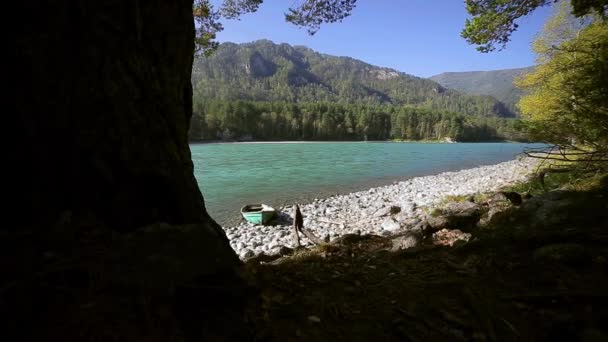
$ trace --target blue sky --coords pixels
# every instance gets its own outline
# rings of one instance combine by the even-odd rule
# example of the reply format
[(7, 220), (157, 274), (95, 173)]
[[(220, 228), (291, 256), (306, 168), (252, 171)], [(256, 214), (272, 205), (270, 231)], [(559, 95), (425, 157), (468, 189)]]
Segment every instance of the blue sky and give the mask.
[[(504, 51), (485, 54), (479, 53), (460, 36), (467, 15), (463, 0), (359, 0), (353, 14), (341, 23), (323, 25), (320, 31), (311, 37), (306, 31), (284, 21), (284, 12), (295, 0), (265, 0), (258, 12), (245, 15), (239, 20), (223, 20), (224, 30), (218, 34), (218, 41), (223, 42), (248, 42), (260, 39), (269, 39), (277, 43), (288, 43), (294, 45), (305, 45), (319, 52), (341, 56), (349, 56), (376, 65), (393, 68), (416, 76), (427, 77), (446, 71), (462, 71), (504, 69), (528, 66), (534, 64), (534, 55), (531, 50), (530, 43), (550, 13), (550, 8), (541, 8), (531, 15), (520, 20), (520, 29), (512, 36), (512, 40)], [(217, 3), (221, 0), (215, 0), (211, 3)]]

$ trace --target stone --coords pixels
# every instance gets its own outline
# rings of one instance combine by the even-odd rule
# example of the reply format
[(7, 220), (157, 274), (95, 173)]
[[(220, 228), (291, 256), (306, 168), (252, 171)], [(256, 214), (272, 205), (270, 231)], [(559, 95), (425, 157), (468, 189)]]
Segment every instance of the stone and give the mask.
[(440, 209), (435, 209), (427, 219), (428, 222), (431, 227), (437, 230), (447, 228), (469, 229), (475, 226), (482, 214), (482, 207), (474, 203), (465, 201), (466, 202), (450, 202)]
[(456, 215), (469, 216), (474, 214), (478, 212), (480, 208), (477, 204), (470, 202), (466, 201), (464, 202), (451, 202), (447, 203), (443, 209), (444, 212), (449, 215)]
[(318, 317), (313, 315), (309, 316), (308, 315), (308, 320), (311, 322), (316, 323), (320, 323), (321, 321), (322, 320)]
[(381, 217), (389, 215), (391, 212), (391, 207), (386, 206), (377, 210), (373, 215), (375, 217)]
[(250, 258), (255, 256), (255, 253), (250, 249), (244, 249), (243, 252), (242, 257), (245, 258)]
[(482, 215), (482, 216), (478, 223), (480, 227), (492, 225), (502, 221), (510, 216), (511, 211), (510, 208), (512, 208), (510, 204), (506, 206), (504, 201), (502, 205), (498, 204), (492, 205), (486, 213)]
[(400, 213), (401, 211), (401, 207), (397, 206), (391, 206), (390, 209), (390, 215), (394, 215)]
[(396, 220), (405, 224), (409, 221), (411, 220), (411, 212), (407, 212), (403, 211), (393, 217)]
[(490, 198), (488, 202), (496, 202), (507, 201), (514, 205), (518, 205), (517, 206), (521, 205), (522, 201), (522, 197), (519, 193), (510, 191), (501, 191), (496, 193)]
[(458, 229), (448, 230), (450, 229), (443, 229), (436, 232), (432, 235), (433, 243), (437, 245), (452, 246), (459, 241), (467, 242), (471, 239), (472, 235), (469, 233), (465, 233)]
[(291, 255), (293, 253), (293, 249), (286, 246), (281, 246), (278, 250), (278, 254), (282, 256)]
[(386, 231), (390, 231), (391, 232), (399, 230), (401, 227), (399, 223), (392, 218), (388, 218), (381, 224), (381, 228)]
[(433, 228), (438, 230), (441, 229), (448, 227), (450, 222), (447, 217), (443, 216), (434, 216), (430, 215), (432, 216), (427, 217), (426, 222)]
[(392, 244), (390, 250), (394, 252), (400, 250), (411, 248), (418, 246), (421, 240), (419, 236), (415, 234), (409, 234), (407, 235), (398, 237), (391, 240)]

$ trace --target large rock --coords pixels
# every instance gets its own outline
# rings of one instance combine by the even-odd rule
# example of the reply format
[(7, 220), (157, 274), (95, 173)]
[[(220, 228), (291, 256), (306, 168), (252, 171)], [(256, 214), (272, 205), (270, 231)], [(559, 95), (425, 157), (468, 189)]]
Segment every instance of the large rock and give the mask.
[(419, 245), (421, 240), (420, 236), (416, 234), (409, 234), (407, 235), (398, 237), (391, 240), (392, 244), (391, 248), (389, 249), (392, 251), (396, 251), (415, 247)]
[(482, 215), (483, 209), (481, 206), (471, 202), (466, 201), (464, 202), (450, 202), (440, 209), (435, 209), (432, 214), (427, 217), (427, 222), (433, 229), (437, 230), (447, 228), (458, 228), (464, 230), (470, 229), (476, 225)]
[(517, 206), (522, 204), (522, 197), (519, 193), (511, 191), (499, 191), (489, 198), (488, 203), (505, 202), (509, 202), (510, 204), (517, 205)]
[(488, 211), (483, 214), (478, 223), (478, 226), (483, 227), (487, 226), (491, 226), (497, 223), (502, 222), (509, 219), (512, 211), (510, 210), (512, 206), (502, 204), (504, 205), (491, 205), (488, 210)]
[(458, 229), (451, 230), (447, 229), (443, 229), (438, 231), (432, 235), (433, 243), (437, 245), (452, 246), (458, 242), (468, 242), (472, 237), (470, 233), (465, 233)]
[(585, 203), (585, 201), (578, 198), (565, 191), (556, 190), (547, 193), (542, 196), (534, 197), (524, 202), (520, 207), (516, 214), (518, 220), (524, 219), (527, 225), (531, 227), (550, 226), (558, 224), (565, 221), (577, 219), (581, 215), (571, 208), (577, 203)]

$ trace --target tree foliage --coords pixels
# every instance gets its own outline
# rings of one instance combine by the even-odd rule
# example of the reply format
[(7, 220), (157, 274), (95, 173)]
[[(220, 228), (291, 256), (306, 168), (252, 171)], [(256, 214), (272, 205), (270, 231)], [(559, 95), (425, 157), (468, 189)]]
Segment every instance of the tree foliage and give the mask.
[[(219, 10), (215, 10), (209, 0), (194, 0), (193, 9), (196, 31), (196, 36), (195, 40), (197, 53), (201, 54), (208, 55), (217, 48), (218, 44), (215, 40), (217, 33), (224, 28), (218, 20), (222, 17), (229, 19), (238, 19), (243, 15), (257, 11), (264, 0), (222, 0)], [(350, 15), (356, 4), (357, 0), (297, 0), (287, 10), (285, 14), (285, 20), (298, 26), (306, 28), (311, 35), (317, 32), (323, 23), (330, 23), (339, 22)]]
[(560, 11), (547, 22), (542, 32), (534, 42), (533, 47), (538, 56), (535, 71), (516, 81), (518, 85), (530, 93), (520, 100), (520, 107), (530, 130), (534, 137), (556, 144), (564, 148), (578, 150), (587, 153), (606, 156), (608, 147), (608, 23), (600, 19), (592, 20), (588, 18), (577, 19), (568, 13), (566, 5), (562, 5)]
[[(467, 12), (473, 17), (466, 20), (465, 27), (461, 34), (469, 43), (478, 45), (477, 49), (482, 52), (487, 52), (494, 51), (497, 45), (502, 50), (509, 41), (511, 35), (518, 27), (516, 20), (529, 14), (539, 7), (546, 6), (559, 1), (557, 0), (465, 0)], [(576, 17), (581, 17), (593, 12), (605, 18), (608, 11), (608, 0), (571, 0), (572, 11)]]
[(307, 27), (310, 34), (315, 34), (323, 23), (331, 23), (338, 22), (349, 16), (356, 5), (357, 0), (301, 0), (298, 6), (289, 8), (288, 12), (285, 16), (287, 21), (299, 26)]
[(219, 45), (219, 43), (215, 41), (216, 34), (223, 29), (223, 26), (219, 23), (220, 13), (214, 10), (209, 0), (194, 0), (193, 5), (193, 16), (195, 23), (195, 28), (196, 32), (195, 39), (195, 50), (196, 54), (210, 55)]

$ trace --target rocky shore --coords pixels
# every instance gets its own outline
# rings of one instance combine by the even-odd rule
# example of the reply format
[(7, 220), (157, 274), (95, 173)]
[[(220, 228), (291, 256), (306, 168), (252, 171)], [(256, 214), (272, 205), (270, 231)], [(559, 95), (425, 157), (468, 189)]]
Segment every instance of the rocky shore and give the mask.
[[(410, 230), (421, 229), (420, 225), (426, 224), (431, 208), (443, 201), (449, 196), (464, 196), (495, 191), (505, 186), (525, 180), (535, 169), (538, 161), (524, 158), (491, 165), (415, 178), (385, 186), (338, 196), (315, 200), (311, 203), (300, 205), (304, 220), (304, 227), (325, 240), (333, 240), (347, 234), (369, 234), (391, 236)], [(237, 226), (224, 228), (232, 247), (241, 258), (245, 259), (262, 253), (270, 255), (280, 253), (283, 247), (294, 247), (294, 240), (292, 234), (292, 223), (293, 209), (289, 207), (279, 208), (279, 216), (267, 226), (254, 225), (245, 221)], [(305, 247), (313, 244), (304, 237), (301, 242)]]

